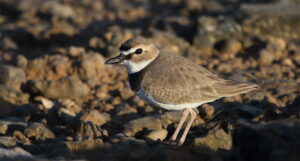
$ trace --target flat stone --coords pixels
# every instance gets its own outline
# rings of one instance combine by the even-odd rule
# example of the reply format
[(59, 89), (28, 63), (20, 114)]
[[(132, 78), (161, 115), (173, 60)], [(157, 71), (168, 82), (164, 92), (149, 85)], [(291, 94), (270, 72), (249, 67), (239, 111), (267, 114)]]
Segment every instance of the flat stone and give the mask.
[(16, 144), (16, 140), (15, 142), (14, 138), (7, 136), (0, 136), (0, 146), (9, 147), (15, 146)]
[(203, 137), (199, 137), (195, 138), (194, 143), (195, 146), (203, 148), (207, 148), (211, 150), (216, 151), (220, 149), (223, 149), (230, 150), (232, 146), (232, 141), (231, 136), (226, 133), (225, 133), (223, 129), (219, 129)]
[(28, 137), (32, 137), (37, 140), (43, 140), (50, 139), (54, 139), (55, 137), (54, 133), (50, 130), (43, 124), (41, 123), (33, 123), (28, 126), (30, 127), (28, 127), (24, 130), (24, 134)]
[(156, 141), (157, 140), (163, 141), (167, 136), (168, 132), (166, 129), (162, 129), (160, 130), (154, 130), (152, 131), (148, 134), (146, 136), (147, 139), (154, 140)]

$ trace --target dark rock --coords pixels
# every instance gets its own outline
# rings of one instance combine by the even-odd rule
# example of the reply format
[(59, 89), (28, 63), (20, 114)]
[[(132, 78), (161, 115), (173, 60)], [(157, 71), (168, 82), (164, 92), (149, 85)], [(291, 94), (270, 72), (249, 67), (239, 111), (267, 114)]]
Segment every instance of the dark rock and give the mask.
[(41, 140), (54, 139), (55, 137), (54, 133), (45, 126), (44, 124), (40, 123), (34, 123), (30, 124), (24, 131), (24, 133), (27, 137), (31, 138), (34, 138), (36, 140)]
[(260, 125), (252, 126), (242, 126), (234, 130), (233, 139), (233, 155), (236, 161), (252, 161), (254, 160), (259, 161), (274, 161), (272, 160), (281, 161), (287, 161), (285, 160), (294, 161), (298, 161), (300, 158), (299, 150), (300, 152), (300, 121), (297, 119), (289, 119), (287, 120), (279, 120)]
[(0, 65), (0, 84), (5, 84), (7, 86), (17, 90), (20, 89), (21, 83), (25, 82), (26, 81), (26, 77), (24, 72), (23, 69), (7, 65)]
[(23, 119), (28, 120), (33, 117), (37, 115), (38, 113), (38, 109), (36, 105), (34, 104), (26, 104), (16, 107), (14, 111), (13, 112), (13, 113), (15, 116), (25, 118)]

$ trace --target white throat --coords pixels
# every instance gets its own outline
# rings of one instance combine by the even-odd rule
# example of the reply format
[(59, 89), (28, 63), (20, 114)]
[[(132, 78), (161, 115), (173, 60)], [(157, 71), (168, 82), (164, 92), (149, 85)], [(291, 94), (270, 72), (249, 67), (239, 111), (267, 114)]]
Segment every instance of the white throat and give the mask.
[(149, 60), (136, 63), (131, 61), (132, 60), (124, 60), (123, 64), (124, 64), (127, 69), (128, 73), (130, 74), (138, 72), (145, 68), (146, 66), (152, 62), (155, 58), (153, 58)]

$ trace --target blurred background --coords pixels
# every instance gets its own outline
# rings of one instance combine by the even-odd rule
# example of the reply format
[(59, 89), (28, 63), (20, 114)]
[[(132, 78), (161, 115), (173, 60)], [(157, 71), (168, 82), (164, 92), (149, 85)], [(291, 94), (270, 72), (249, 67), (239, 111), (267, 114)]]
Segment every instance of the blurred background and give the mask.
[[(296, 161), (300, 160), (300, 39), (300, 0), (147, 0), (0, 0), (0, 160), (41, 160), (45, 161), (56, 160), (134, 160), (138, 161), (155, 160), (167, 160), (254, 161)], [(151, 40), (159, 47), (188, 58), (224, 78), (245, 82), (250, 82), (262, 85), (260, 90), (244, 95), (222, 99), (198, 108), (198, 115), (184, 145), (176, 148), (165, 145), (160, 142), (168, 139), (176, 127), (181, 116), (180, 112), (166, 111), (152, 107), (133, 94), (127, 84), (127, 72), (123, 67), (103, 65), (106, 58), (119, 54), (119, 45), (133, 36), (142, 36)]]

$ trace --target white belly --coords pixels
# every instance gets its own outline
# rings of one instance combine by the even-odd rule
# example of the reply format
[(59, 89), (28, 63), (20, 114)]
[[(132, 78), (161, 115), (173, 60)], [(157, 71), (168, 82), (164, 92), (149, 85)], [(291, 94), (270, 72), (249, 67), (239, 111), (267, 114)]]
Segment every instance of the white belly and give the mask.
[(148, 103), (155, 106), (163, 108), (169, 110), (182, 110), (186, 108), (194, 108), (198, 107), (203, 104), (208, 102), (189, 103), (179, 104), (167, 104), (156, 101), (152, 96), (146, 93), (145, 92), (143, 89), (140, 89), (136, 94)]

